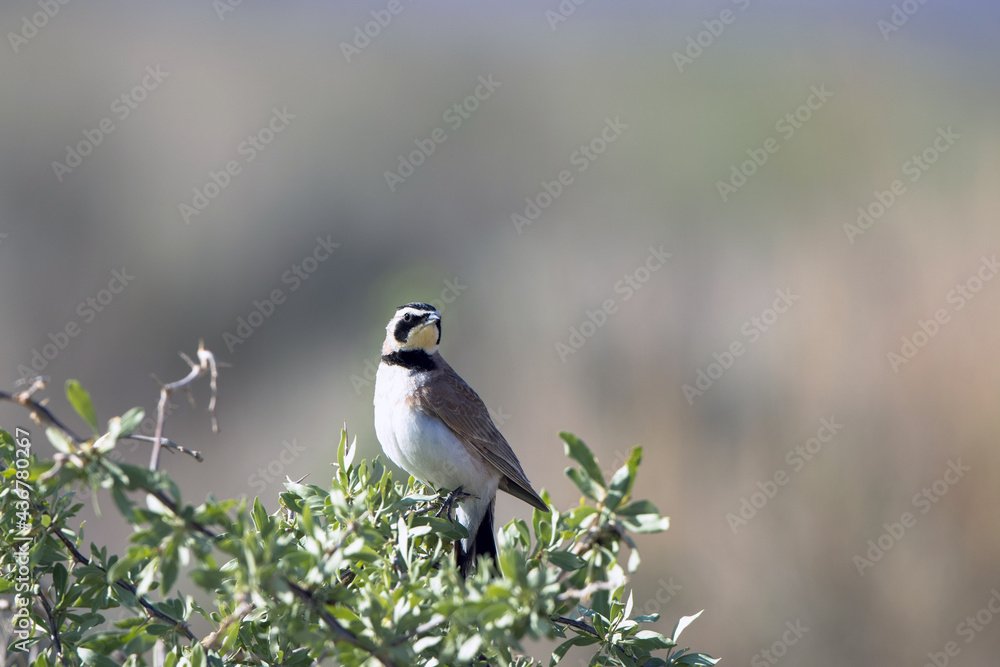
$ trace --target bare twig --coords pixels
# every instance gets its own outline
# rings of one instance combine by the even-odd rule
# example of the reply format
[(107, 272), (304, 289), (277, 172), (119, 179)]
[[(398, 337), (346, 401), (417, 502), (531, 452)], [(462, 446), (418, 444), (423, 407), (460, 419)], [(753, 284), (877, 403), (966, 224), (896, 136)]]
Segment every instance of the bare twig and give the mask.
[[(189, 455), (199, 462), (204, 462), (203, 454), (197, 450), (191, 450), (177, 444), (166, 438), (161, 438), (161, 445), (173, 450)], [(124, 439), (128, 439), (146, 442), (155, 443), (155, 438), (148, 436), (136, 434), (129, 434), (131, 435), (119, 436), (119, 440)]]
[[(23, 406), (29, 409), (34, 420), (41, 426), (51, 425), (57, 427), (79, 445), (86, 441), (58, 421), (45, 407), (30, 397), (33, 392), (43, 385), (39, 379), (27, 391), (14, 395), (0, 391), (0, 400), (7, 400)], [(148, 493), (154, 496), (176, 516), (182, 518), (181, 513), (176, 503), (159, 490), (143, 488)], [(199, 532), (210, 538), (214, 539), (218, 536), (199, 522), (189, 519), (185, 519), (186, 523)], [(41, 512), (45, 511), (40, 505), (36, 507)], [(63, 537), (60, 531), (56, 530), (57, 535)], [(90, 561), (81, 555), (85, 563)]]
[[(211, 378), (212, 398), (209, 408), (212, 413), (214, 430), (218, 431), (214, 413), (215, 404), (217, 365), (213, 355), (200, 342), (198, 354), (200, 365), (196, 365), (185, 356), (193, 371), (183, 380), (161, 388), (161, 397), (158, 407), (157, 437), (151, 439), (145, 436), (131, 435), (122, 437), (153, 442), (154, 449), (151, 469), (155, 469), (155, 462), (158, 458), (159, 448), (163, 445), (191, 455), (198, 460), (202, 460), (201, 453), (184, 448), (162, 437), (162, 430), (169, 394), (207, 371)], [(41, 403), (31, 396), (46, 385), (43, 378), (34, 378), (26, 390), (13, 394), (0, 391), (0, 401), (9, 401), (27, 408), (32, 419), (43, 428), (50, 426), (57, 428), (76, 444), (82, 444), (87, 441), (62, 423)], [(135, 596), (147, 615), (175, 627), (189, 640), (196, 639), (187, 624), (158, 610), (143, 596), (138, 595), (137, 588), (120, 577), (114, 584)], [(78, 550), (72, 540), (65, 535), (56, 521), (52, 521), (47, 529), (61, 541), (78, 564), (91, 565), (106, 573), (106, 569), (92, 561)], [(159, 490), (145, 489), (150, 495), (155, 497), (177, 517), (182, 518), (176, 503)], [(49, 617), (53, 633), (52, 640), (60, 656), (62, 651), (60, 642), (47, 600), (42, 596), (43, 604)], [(209, 538), (216, 539), (217, 535), (200, 523), (191, 519), (184, 519), (186, 524)], [(33, 506), (39, 514), (47, 514), (44, 507), (33, 502)], [(57, 466), (61, 464), (63, 456), (57, 454)], [(8, 467), (0, 462), (0, 470)], [(79, 464), (82, 468), (84, 463), (80, 460)]]
[[(195, 639), (187, 624), (159, 611), (143, 596), (138, 595), (137, 590), (133, 585), (120, 578), (114, 582), (117, 586), (132, 593), (148, 615), (175, 627), (190, 640)], [(77, 549), (73, 541), (64, 534), (61, 527), (52, 515), (47, 513), (43, 506), (31, 500), (32, 507), (40, 515), (48, 515), (51, 521), (47, 529), (61, 541), (73, 558), (76, 563), (83, 565), (92, 565), (106, 574), (107, 570), (87, 557)], [(31, 399), (14, 401), (32, 410), (35, 421), (44, 426), (43, 421), (56, 425), (68, 435), (80, 442), (84, 442), (75, 437), (72, 432), (55, 420), (47, 410), (43, 412), (37, 410), (38, 404)], [(176, 513), (176, 506), (166, 498), (166, 505)], [(0, 460), (0, 471), (9, 468), (4, 462)], [(0, 399), (7, 399), (10, 395), (0, 391)], [(44, 415), (45, 419), (37, 419), (38, 414)]]
[(589, 596), (596, 592), (608, 590), (613, 591), (623, 584), (619, 581), (595, 581), (580, 589), (574, 589), (568, 590), (560, 594), (556, 599), (561, 602), (565, 602), (575, 600), (580, 600)]
[(207, 372), (210, 376), (210, 384), (212, 395), (208, 409), (212, 416), (213, 431), (218, 433), (218, 426), (215, 414), (215, 410), (217, 390), (217, 365), (214, 355), (204, 347), (203, 341), (199, 341), (198, 355), (198, 364), (181, 351), (180, 356), (190, 365), (190, 372), (183, 378), (175, 382), (161, 385), (160, 398), (157, 409), (157, 422), (149, 468), (151, 470), (157, 470), (161, 445), (164, 441), (163, 436), (163, 430), (165, 418), (165, 409), (170, 395), (175, 391), (182, 388), (187, 393), (190, 384)]

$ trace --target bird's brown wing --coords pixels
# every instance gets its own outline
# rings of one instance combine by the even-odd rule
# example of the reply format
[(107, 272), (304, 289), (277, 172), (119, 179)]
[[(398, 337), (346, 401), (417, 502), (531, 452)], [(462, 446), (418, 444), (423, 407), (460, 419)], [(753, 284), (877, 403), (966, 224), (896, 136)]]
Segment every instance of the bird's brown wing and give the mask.
[(417, 407), (441, 419), (461, 440), (501, 473), (500, 489), (544, 511), (549, 511), (547, 506), (534, 490), (525, 475), (511, 447), (493, 423), (486, 407), (475, 391), (439, 359), (445, 368), (434, 374), (433, 379), (416, 390), (414, 398)]

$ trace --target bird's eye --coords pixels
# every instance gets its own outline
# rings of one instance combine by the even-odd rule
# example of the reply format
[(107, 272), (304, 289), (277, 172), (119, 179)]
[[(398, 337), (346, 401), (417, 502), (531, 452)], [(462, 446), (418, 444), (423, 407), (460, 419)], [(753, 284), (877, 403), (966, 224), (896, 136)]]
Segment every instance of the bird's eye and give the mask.
[(411, 318), (413, 317), (411, 313), (405, 313), (403, 317), (403, 321), (405, 322), (409, 322), (413, 319)]

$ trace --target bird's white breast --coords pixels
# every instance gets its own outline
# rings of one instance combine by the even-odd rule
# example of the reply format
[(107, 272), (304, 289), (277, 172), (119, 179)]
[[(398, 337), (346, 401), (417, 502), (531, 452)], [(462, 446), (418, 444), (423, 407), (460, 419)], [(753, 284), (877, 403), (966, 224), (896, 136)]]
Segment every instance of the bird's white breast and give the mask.
[(474, 489), (482, 493), (496, 488), (500, 476), (493, 468), (471, 453), (465, 444), (459, 440), (446, 424), (435, 416), (423, 411), (407, 400), (417, 389), (419, 376), (400, 366), (381, 363), (377, 371), (374, 402), (376, 434), (387, 456), (396, 464), (418, 479), (435, 487), (453, 490), (461, 486), (467, 490)]

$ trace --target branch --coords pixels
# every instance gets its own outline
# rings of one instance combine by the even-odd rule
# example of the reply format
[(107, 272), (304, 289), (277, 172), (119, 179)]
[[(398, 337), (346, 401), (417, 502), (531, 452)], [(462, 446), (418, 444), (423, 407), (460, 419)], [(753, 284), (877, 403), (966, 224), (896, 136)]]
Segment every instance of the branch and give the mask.
[[(55, 426), (61, 430), (78, 444), (82, 444), (85, 440), (75, 434), (56, 419), (46, 408), (30, 397), (31, 393), (45, 384), (37, 378), (30, 389), (15, 395), (0, 391), (0, 400), (6, 400), (23, 406), (31, 410), (31, 416), (42, 428), (47, 424)], [(190, 526), (207, 537), (214, 539), (218, 536), (198, 522), (193, 520), (183, 518), (175, 502), (158, 490), (141, 487), (148, 493), (154, 496), (170, 510), (176, 516), (183, 519)], [(172, 445), (200, 460), (200, 452), (194, 452), (170, 443)], [(146, 440), (147, 436), (121, 436), (137, 439)], [(39, 512), (44, 514), (44, 508), (35, 505)], [(161, 438), (163, 443), (171, 442)], [(154, 451), (157, 446), (154, 441)], [(83, 562), (89, 562), (85, 558)]]
[(148, 494), (154, 497), (171, 511), (172, 514), (183, 521), (190, 527), (213, 540), (217, 539), (219, 535), (215, 533), (196, 520), (183, 517), (175, 502), (160, 491), (156, 489), (151, 489), (142, 484), (137, 487), (144, 490)]
[(577, 600), (581, 600), (591, 595), (596, 592), (606, 590), (613, 591), (622, 585), (623, 581), (595, 581), (580, 589), (570, 589), (558, 595), (556, 599), (561, 602), (567, 602)]
[(566, 625), (585, 633), (592, 635), (595, 637), (599, 637), (599, 635), (595, 629), (589, 625), (579, 620), (567, 618), (567, 617), (560, 616), (550, 620), (556, 623)]
[[(73, 542), (63, 532), (55, 517), (46, 511), (45, 507), (31, 500), (32, 508), (40, 515), (47, 515), (51, 520), (47, 530), (56, 536), (63, 544), (78, 564), (93, 566), (106, 574), (107, 570), (87, 557), (78, 550)], [(143, 596), (138, 595), (136, 587), (119, 577), (114, 584), (133, 594), (149, 616), (154, 617), (178, 629), (190, 640), (196, 639), (190, 630), (187, 624), (159, 611)], [(158, 499), (172, 509), (177, 515), (176, 506), (168, 499), (159, 494)], [(37, 403), (29, 399), (28, 401), (14, 401), (20, 404), (30, 408)], [(0, 471), (6, 470), (10, 467), (4, 462), (0, 460)], [(72, 433), (60, 425), (59, 427), (72, 437)], [(190, 522), (201, 528), (203, 532), (208, 531), (195, 522)], [(0, 392), (0, 398), (4, 398), (10, 395)], [(54, 424), (59, 424), (53, 418), (48, 421)], [(47, 602), (42, 605), (47, 606)]]
[(63, 432), (78, 445), (86, 441), (60, 422), (44, 405), (31, 398), (32, 394), (45, 386), (44, 378), (37, 377), (32, 380), (32, 384), (27, 390), (14, 394), (0, 391), (0, 400), (5, 400), (20, 405), (29, 409), (31, 419), (44, 428), (48, 425), (54, 426)]
[[(186, 449), (162, 437), (162, 432), (165, 408), (169, 394), (179, 388), (183, 388), (206, 371), (210, 373), (212, 394), (209, 409), (212, 413), (214, 430), (218, 431), (215, 416), (217, 365), (213, 355), (200, 342), (198, 353), (200, 365), (195, 365), (185, 354), (180, 355), (193, 367), (186, 379), (161, 387), (156, 437), (151, 439), (145, 436), (131, 435), (121, 437), (154, 442), (151, 469), (155, 470), (160, 447), (165, 444), (169, 447), (188, 454), (201, 461), (201, 452)], [(43, 378), (35, 378), (27, 389), (14, 395), (0, 390), (0, 400), (9, 401), (29, 409), (31, 418), (42, 427), (55, 426), (76, 444), (83, 444), (86, 440), (61, 423), (43, 404), (33, 399), (32, 395), (46, 385)], [(196, 639), (187, 624), (159, 611), (143, 596), (138, 595), (136, 587), (119, 577), (114, 584), (134, 595), (147, 614), (175, 627), (190, 640)], [(48, 528), (64, 545), (78, 564), (91, 565), (106, 573), (106, 569), (82, 554), (64, 533), (52, 515), (47, 513), (44, 507), (32, 501), (32, 505), (39, 515), (48, 514), (52, 520)], [(160, 491), (153, 489), (144, 489), (190, 527), (211, 539), (217, 539), (217, 535), (196, 520), (183, 518), (176, 503)], [(48, 603), (42, 594), (43, 605), (49, 617), (53, 642), (60, 657), (62, 652), (61, 645)], [(8, 467), (4, 462), (0, 462), (0, 470)]]
[(284, 581), (292, 592), (308, 604), (333, 631), (336, 639), (340, 641), (344, 641), (368, 653), (386, 667), (397, 667), (397, 663), (373, 647), (368, 646), (356, 635), (348, 630), (331, 614), (326, 610), (321, 602), (316, 599), (310, 591), (297, 585), (285, 576)]
[(49, 635), (61, 663), (65, 662), (62, 645), (58, 630), (59, 626), (53, 616), (51, 607), (41, 587), (39, 585), (37, 595), (40, 600), (44, 609), (49, 625)]
[[(138, 595), (135, 586), (120, 578), (115, 581), (116, 585), (136, 596), (137, 600), (148, 614), (178, 629), (190, 640), (196, 639), (185, 622), (176, 619), (158, 610), (143, 596)], [(89, 565), (95, 567), (105, 573), (108, 571), (100, 565), (93, 562), (79, 551), (70, 539), (64, 535), (58, 525), (54, 521), (50, 525), (49, 529), (68, 549), (76, 562), (82, 565)]]
[(242, 622), (243, 618), (253, 610), (254, 606), (248, 596), (244, 596), (240, 603), (232, 613), (223, 620), (217, 630), (205, 637), (201, 642), (202, 647), (207, 651), (216, 649), (226, 630), (235, 622)]
[[(201, 451), (188, 449), (166, 438), (161, 438), (161, 445), (173, 450), (186, 454), (192, 457), (196, 460), (200, 462), (204, 461)], [(148, 436), (136, 434), (119, 436), (118, 440), (128, 439), (146, 442), (155, 443), (155, 438)]]
[(194, 402), (189, 392), (189, 385), (207, 372), (210, 376), (210, 384), (212, 395), (208, 409), (212, 416), (213, 432), (218, 432), (218, 426), (215, 414), (215, 409), (217, 393), (217, 363), (213, 354), (204, 347), (203, 341), (199, 341), (198, 355), (198, 363), (193, 362), (185, 353), (181, 352), (180, 356), (189, 364), (190, 370), (187, 376), (175, 382), (161, 385), (160, 398), (157, 409), (157, 423), (154, 437), (149, 469), (154, 471), (158, 469), (158, 463), (161, 445), (165, 442), (162, 436), (165, 418), (165, 409), (170, 395), (175, 391), (182, 389), (187, 392), (192, 406)]

